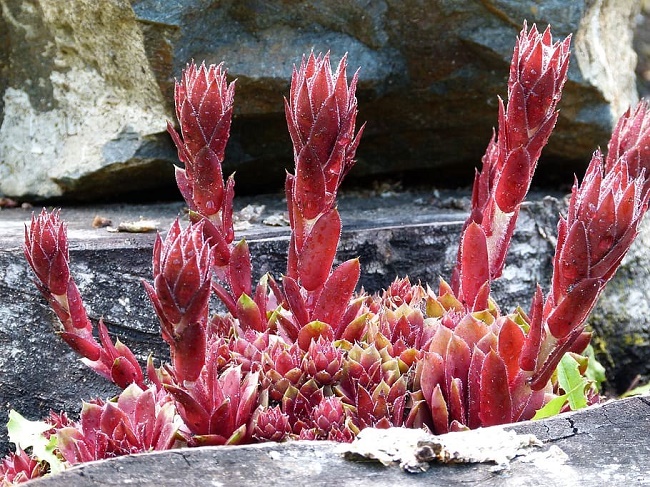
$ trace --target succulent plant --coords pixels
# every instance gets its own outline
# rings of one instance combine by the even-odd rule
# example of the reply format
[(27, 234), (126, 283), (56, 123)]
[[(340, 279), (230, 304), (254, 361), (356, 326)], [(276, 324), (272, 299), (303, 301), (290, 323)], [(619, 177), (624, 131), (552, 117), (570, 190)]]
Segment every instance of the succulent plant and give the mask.
[(82, 356), (84, 363), (98, 373), (123, 388), (134, 382), (144, 387), (144, 377), (141, 367), (132, 351), (118, 340), (113, 344), (101, 319), (98, 324), (100, 343), (93, 337), (93, 326), (88, 318), (78, 289), (69, 271), (69, 258), (67, 232), (65, 223), (61, 221), (59, 210), (48, 214), (44, 208), (38, 216), (33, 215), (29, 227), (25, 226), (25, 240), (24, 253), (37, 278), (35, 283), (59, 319), (63, 329), (58, 334), (71, 348)]
[[(358, 72), (347, 82), (345, 55), (333, 72), (329, 55), (309, 55), (294, 69), (285, 111), (294, 152), (295, 172), (287, 176), (285, 188), (291, 231), (286, 274), (280, 284), (269, 274), (253, 284), (252, 259), (245, 239), (235, 243), (233, 223), (234, 176), (223, 179), (222, 164), (232, 116), (235, 88), (222, 65), (189, 64), (176, 84), (175, 100), (180, 132), (168, 125), (184, 169), (176, 169), (176, 182), (191, 211), (185, 228), (176, 220), (164, 240), (158, 235), (154, 246), (153, 283), (144, 283), (171, 351), (171, 363), (155, 367), (151, 356), (144, 372), (130, 349), (118, 340), (114, 345), (103, 322), (97, 323), (98, 341), (70, 272), (66, 230), (58, 211), (34, 216), (25, 233), (25, 254), (36, 276), (36, 284), (62, 323), (61, 337), (83, 357), (86, 364), (124, 389), (116, 399), (84, 403), (79, 423), (54, 414), (48, 436), (57, 439), (57, 455), (69, 464), (154, 449), (296, 439), (351, 441), (363, 428), (414, 427), (441, 433), (529, 419), (552, 400), (568, 393), (552, 375), (566, 355), (583, 374), (587, 358), (579, 356), (590, 341), (584, 322), (634, 240), (650, 198), (650, 105), (645, 101), (624, 114), (616, 126), (605, 157), (597, 150), (581, 183), (574, 183), (566, 216), (560, 217), (551, 289), (546, 296), (538, 285), (528, 313), (519, 308), (509, 313), (501, 311), (491, 293), (491, 283), (501, 275), (519, 211), (541, 153), (557, 121), (557, 108), (567, 75), (570, 38), (554, 43), (549, 28), (542, 33), (525, 25), (514, 48), (506, 102), (499, 101), (498, 125), (475, 177), (469, 215), (462, 230), (457, 260), (450, 284), (442, 279), (436, 289), (399, 277), (381, 293), (370, 295), (357, 290), (361, 263), (355, 258), (334, 266), (342, 226), (335, 199), (342, 180), (352, 167), (363, 129), (356, 130)], [(2, 462), (0, 476), (6, 483), (23, 481), (47, 471), (41, 462), (20, 450)], [(220, 298), (228, 312), (210, 316), (210, 295)], [(583, 403), (596, 402), (599, 396), (586, 384)]]
[(208, 319), (212, 277), (212, 249), (204, 238), (202, 222), (182, 230), (177, 219), (172, 225), (164, 242), (158, 234), (154, 245), (153, 262), (154, 285), (144, 282), (145, 289), (153, 304), (161, 324), (162, 337), (170, 346), (177, 381), (196, 380), (205, 361)]
[(9, 454), (0, 461), (0, 485), (13, 485), (23, 483), (35, 478), (41, 477), (49, 471), (47, 465), (39, 461), (18, 447), (16, 451)]
[(130, 384), (116, 399), (105, 402), (99, 399), (84, 403), (78, 424), (61, 427), (56, 430), (57, 446), (61, 456), (70, 464), (74, 464), (123, 455), (171, 448), (176, 441), (175, 437), (180, 425), (173, 403), (165, 398), (159, 399), (153, 387), (143, 390), (135, 384)]

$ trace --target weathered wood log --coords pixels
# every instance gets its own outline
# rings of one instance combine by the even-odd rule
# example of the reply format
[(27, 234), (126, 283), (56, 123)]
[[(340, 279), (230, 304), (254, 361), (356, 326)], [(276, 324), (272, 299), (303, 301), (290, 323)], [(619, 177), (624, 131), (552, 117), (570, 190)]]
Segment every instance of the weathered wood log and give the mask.
[(263, 485), (287, 486), (306, 485), (314, 486), (351, 485), (360, 487), (427, 486), (503, 486), (542, 485), (546, 487), (563, 487), (569, 485), (645, 485), (650, 467), (650, 437), (646, 434), (650, 415), (650, 398), (646, 396), (614, 402), (536, 422), (526, 422), (505, 428), (522, 435), (534, 434), (544, 445), (527, 449), (504, 468), (498, 468), (492, 463), (431, 464), (427, 471), (415, 474), (406, 473), (397, 466), (385, 466), (373, 461), (359, 462), (346, 460), (341, 452), (342, 445), (330, 442), (297, 441), (280, 444), (274, 443), (240, 446), (208, 447), (161, 452), (123, 457), (78, 466), (58, 475), (33, 481), (33, 487), (89, 487), (103, 485), (175, 486), (188, 485), (215, 485), (240, 486)]

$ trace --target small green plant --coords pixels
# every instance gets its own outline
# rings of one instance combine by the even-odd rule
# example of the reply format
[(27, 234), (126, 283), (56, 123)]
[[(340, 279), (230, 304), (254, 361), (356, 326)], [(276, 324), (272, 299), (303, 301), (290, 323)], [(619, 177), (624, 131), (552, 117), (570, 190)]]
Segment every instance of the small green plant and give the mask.
[[(25, 255), (36, 276), (36, 283), (62, 323), (60, 335), (92, 369), (124, 389), (117, 398), (84, 402), (79, 422), (57, 414), (35, 425), (29, 443), (15, 437), (17, 451), (3, 460), (0, 477), (5, 485), (26, 480), (67, 465), (139, 452), (189, 446), (235, 444), (296, 439), (352, 441), (362, 428), (400, 426), (427, 429), (438, 434), (547, 416), (599, 401), (584, 352), (591, 339), (584, 322), (630, 246), (648, 206), (650, 151), (650, 107), (645, 101), (626, 113), (616, 126), (605, 157), (597, 150), (581, 183), (574, 182), (567, 215), (560, 218), (551, 289), (546, 296), (538, 286), (529, 312), (502, 313), (490, 293), (491, 283), (500, 277), (521, 204), (527, 192), (539, 157), (557, 121), (557, 105), (567, 76), (570, 38), (553, 43), (550, 31), (523, 28), (514, 50), (506, 102), (499, 101), (498, 131), (491, 140), (474, 182), (471, 213), (463, 227), (456, 266), (449, 284), (442, 279), (436, 291), (402, 278), (375, 296), (356, 291), (361, 266), (356, 258), (333, 267), (342, 227), (335, 201), (341, 182), (352, 166), (363, 129), (356, 131), (357, 101), (355, 95), (357, 73), (348, 84), (345, 56), (333, 72), (328, 55), (308, 55), (294, 71), (285, 107), (296, 167), (285, 185), (291, 231), (287, 270), (280, 283), (268, 274), (252, 282), (252, 260), (246, 240), (235, 241), (232, 214), (235, 185), (233, 175), (224, 181), (222, 168), (235, 94), (235, 82), (228, 83), (223, 66), (188, 65), (174, 92), (180, 131), (168, 125), (184, 168), (175, 170), (178, 186), (190, 209), (188, 226), (175, 221), (164, 239), (158, 235), (153, 250), (153, 282), (144, 284), (171, 350), (171, 363), (155, 367), (151, 358), (144, 368), (125, 344), (112, 342), (103, 323), (91, 323), (69, 270), (67, 231), (57, 211), (35, 215), (25, 231)], [(229, 312), (210, 315), (209, 302), (214, 293)]]

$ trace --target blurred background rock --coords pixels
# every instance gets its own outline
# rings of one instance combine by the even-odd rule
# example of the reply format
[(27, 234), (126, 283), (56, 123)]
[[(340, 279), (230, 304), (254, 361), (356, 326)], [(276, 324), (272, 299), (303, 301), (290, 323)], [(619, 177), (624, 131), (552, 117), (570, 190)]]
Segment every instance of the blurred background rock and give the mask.
[(630, 0), (429, 0), (317, 0), (313, 1), (245, 0), (219, 1), (123, 0), (0, 0), (0, 194), (20, 200), (47, 201), (139, 200), (180, 198), (173, 182), (173, 165), (178, 160), (165, 130), (166, 120), (173, 120), (173, 83), (187, 61), (225, 62), (237, 85), (235, 116), (226, 161), (226, 173), (237, 171), (238, 193), (274, 192), (282, 188), (285, 169), (292, 166), (292, 153), (283, 113), (283, 98), (288, 92), (292, 67), (308, 51), (331, 51), (334, 63), (347, 51), (351, 71), (360, 66), (359, 121), (368, 123), (348, 185), (390, 178), (408, 184), (415, 182), (444, 187), (468, 186), (497, 121), (497, 96), (505, 97), (509, 62), (516, 37), (524, 20), (544, 28), (551, 23), (556, 40), (573, 32), (573, 58), (556, 131), (546, 149), (535, 182), (565, 190), (573, 172), (581, 172), (596, 146), (605, 146), (614, 120), (638, 98), (637, 85), (646, 94), (650, 87), (648, 1)]

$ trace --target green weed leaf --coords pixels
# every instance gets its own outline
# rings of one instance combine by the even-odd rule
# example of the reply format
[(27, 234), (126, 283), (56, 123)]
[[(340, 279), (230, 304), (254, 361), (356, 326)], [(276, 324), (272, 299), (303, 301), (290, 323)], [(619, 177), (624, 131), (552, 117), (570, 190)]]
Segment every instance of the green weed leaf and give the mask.
[(644, 385), (636, 387), (626, 392), (619, 397), (623, 398), (641, 395), (645, 394), (650, 393), (650, 383)]
[(572, 410), (582, 409), (587, 406), (586, 390), (589, 385), (588, 379), (581, 375), (579, 371), (579, 363), (568, 353), (563, 356), (558, 367), (558, 382), (560, 386), (565, 392), (570, 406)]
[(56, 435), (52, 435), (48, 440), (45, 436), (44, 433), (52, 428), (52, 426), (42, 421), (32, 421), (28, 420), (14, 410), (10, 410), (9, 419), (7, 425), (9, 440), (22, 450), (32, 449), (32, 456), (39, 461), (44, 461), (49, 464), (51, 473), (56, 473), (64, 470), (64, 465), (54, 452), (56, 448)]
[(606, 371), (604, 366), (597, 360), (595, 356), (595, 352), (593, 346), (590, 344), (587, 348), (584, 354), (588, 359), (588, 364), (587, 369), (585, 374), (586, 378), (594, 382), (598, 390), (602, 389), (601, 388), (601, 384), (606, 380)]
[(568, 353), (563, 356), (556, 371), (557, 380), (559, 385), (565, 393), (553, 399), (543, 407), (538, 410), (532, 420), (538, 420), (554, 416), (560, 413), (565, 404), (568, 402), (571, 410), (583, 409), (588, 403), (586, 394), (593, 381), (579, 373), (579, 363)]
[(532, 419), (537, 420), (543, 419), (554, 416), (559, 414), (564, 405), (567, 401), (567, 395), (565, 394), (560, 396), (556, 397), (550, 401), (544, 406), (537, 411)]

